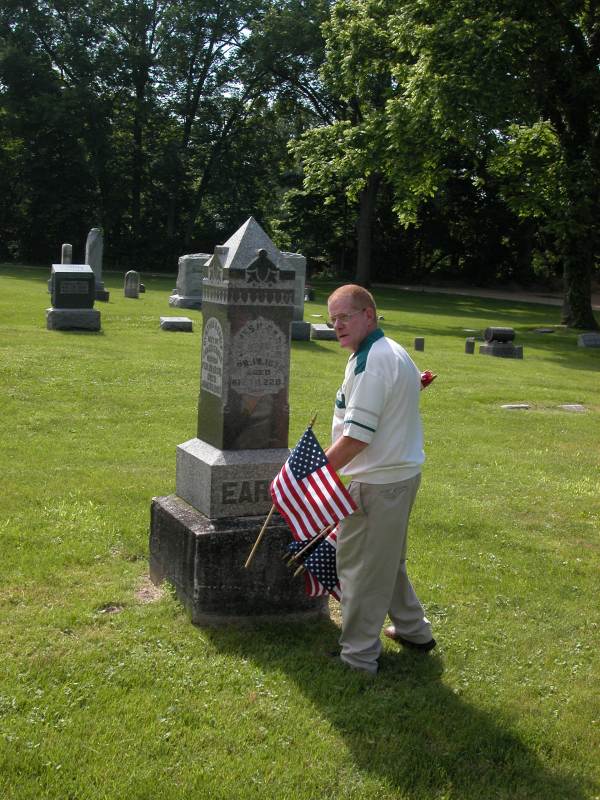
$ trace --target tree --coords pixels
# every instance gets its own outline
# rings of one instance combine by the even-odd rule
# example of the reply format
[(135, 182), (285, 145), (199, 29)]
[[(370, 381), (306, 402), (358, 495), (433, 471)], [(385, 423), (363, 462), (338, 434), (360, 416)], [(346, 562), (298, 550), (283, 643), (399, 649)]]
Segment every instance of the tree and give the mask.
[[(443, 179), (444, 166), (439, 156), (439, 142), (453, 140), (493, 164), (497, 176), (508, 177), (506, 195), (512, 206), (524, 217), (545, 215), (546, 225), (553, 231), (564, 274), (563, 322), (578, 328), (598, 328), (591, 307), (591, 276), (599, 255), (600, 225), (597, 214), (600, 182), (600, 17), (595, 3), (558, 0), (471, 1), (410, 0), (391, 10), (387, 31), (395, 47), (392, 71), (397, 90), (387, 109), (389, 135), (409, 137), (423, 155), (423, 187), (417, 187), (417, 196), (424, 196)], [(530, 181), (522, 193), (515, 191), (515, 178), (525, 158)], [(416, 125), (420, 131), (419, 142), (414, 135)], [(549, 193), (558, 201), (547, 203)]]

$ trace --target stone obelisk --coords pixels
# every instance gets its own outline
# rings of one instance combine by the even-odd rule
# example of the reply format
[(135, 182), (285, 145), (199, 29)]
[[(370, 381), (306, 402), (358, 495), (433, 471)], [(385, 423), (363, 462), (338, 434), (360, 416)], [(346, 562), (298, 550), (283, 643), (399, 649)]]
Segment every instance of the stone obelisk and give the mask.
[(275, 514), (249, 570), (243, 567), (271, 504), (268, 487), (288, 456), (290, 330), (294, 312), (295, 254), (282, 254), (252, 217), (223, 245), (217, 247), (205, 266), (202, 293), (203, 332), (197, 436), (177, 447), (176, 494), (152, 500), (150, 542), (150, 574), (155, 583), (168, 579), (196, 623), (214, 623), (255, 617), (322, 614), (327, 606), (326, 599), (306, 597), (302, 580), (294, 580), (281, 557), (292, 535), (281, 518)]

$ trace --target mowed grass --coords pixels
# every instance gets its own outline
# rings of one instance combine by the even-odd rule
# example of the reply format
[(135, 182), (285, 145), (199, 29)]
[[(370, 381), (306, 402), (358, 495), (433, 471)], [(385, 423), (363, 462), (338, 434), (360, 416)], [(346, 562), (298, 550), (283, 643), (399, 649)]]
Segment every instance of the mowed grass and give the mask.
[[(0, 594), (0, 796), (3, 800), (161, 798), (389, 798), (439, 800), (600, 798), (599, 602), (600, 528), (599, 476), (600, 430), (600, 351), (577, 348), (577, 333), (557, 327), (551, 335), (533, 329), (558, 323), (559, 308), (479, 299), (383, 290), (376, 293), (385, 332), (405, 345), (420, 367), (437, 371), (438, 379), (421, 397), (428, 460), (410, 529), (410, 574), (434, 626), (439, 648), (425, 658), (400, 650), (387, 640), (376, 680), (340, 670), (327, 656), (337, 642), (337, 608), (332, 603), (333, 621), (213, 629), (193, 627), (170, 591), (153, 592), (147, 578), (150, 498), (175, 491), (175, 446), (195, 436), (199, 382), (201, 313), (168, 308), (174, 278), (142, 276), (148, 291), (137, 300), (123, 298), (123, 275), (104, 274), (111, 302), (96, 304), (102, 315), (101, 333), (46, 331), (47, 270), (0, 267), (1, 433)], [(347, 356), (335, 342), (292, 343), (290, 445), (294, 444), (315, 409), (317, 437), (327, 444), (332, 406)], [(523, 361), (464, 354), (464, 339), (491, 325), (514, 327), (525, 354)], [(158, 316), (183, 313), (195, 320), (193, 334), (161, 332)], [(321, 284), (305, 319), (318, 321), (331, 285)], [(414, 336), (425, 336), (425, 353), (414, 353)], [(530, 410), (502, 410), (505, 403), (529, 403)], [(584, 404), (583, 414), (559, 409), (559, 405)]]

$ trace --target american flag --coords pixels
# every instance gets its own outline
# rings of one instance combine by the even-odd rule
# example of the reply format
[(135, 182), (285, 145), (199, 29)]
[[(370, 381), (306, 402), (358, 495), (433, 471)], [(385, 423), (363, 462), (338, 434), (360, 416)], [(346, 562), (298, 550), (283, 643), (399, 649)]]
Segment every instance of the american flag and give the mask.
[(334, 470), (330, 465), (310, 426), (305, 432), (276, 477), (271, 483), (270, 492), (273, 503), (288, 524), (295, 539), (303, 541), (308, 541), (329, 525), (336, 523), (356, 511), (356, 505)]
[(306, 594), (312, 597), (330, 593), (339, 603), (341, 599), (341, 591), (336, 566), (337, 534), (336, 528), (324, 541), (313, 550), (304, 562), (305, 572), (305, 582)]

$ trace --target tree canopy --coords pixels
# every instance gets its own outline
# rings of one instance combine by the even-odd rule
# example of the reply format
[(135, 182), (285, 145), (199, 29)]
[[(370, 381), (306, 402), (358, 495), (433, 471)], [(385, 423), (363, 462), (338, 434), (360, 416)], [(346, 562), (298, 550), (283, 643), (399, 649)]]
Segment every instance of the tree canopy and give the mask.
[(372, 280), (457, 278), (480, 283), (562, 275), (565, 287), (563, 321), (576, 327), (596, 328), (591, 306), (591, 281), (597, 270), (600, 241), (598, 210), (600, 178), (600, 17), (595, 3), (563, 0), (333, 0), (127, 0), (45, 0), (35, 3), (6, 2), (0, 10), (0, 178), (5, 189), (0, 199), (0, 257), (28, 261), (51, 261), (64, 240), (82, 248), (87, 229), (99, 225), (105, 229), (107, 261), (128, 267), (173, 269), (181, 253), (211, 248), (252, 213), (283, 246), (304, 251), (316, 268), (342, 273), (366, 285)]

